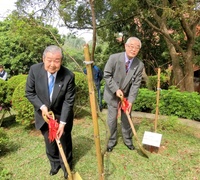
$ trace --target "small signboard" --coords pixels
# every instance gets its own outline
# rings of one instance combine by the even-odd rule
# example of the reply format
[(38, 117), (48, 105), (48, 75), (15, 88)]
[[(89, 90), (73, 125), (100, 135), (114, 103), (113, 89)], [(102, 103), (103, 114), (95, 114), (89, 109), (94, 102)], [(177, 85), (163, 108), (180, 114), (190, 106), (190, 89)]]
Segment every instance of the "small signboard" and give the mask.
[(149, 145), (157, 147), (160, 147), (161, 140), (162, 138), (162, 134), (151, 132), (145, 131), (142, 142), (142, 144)]

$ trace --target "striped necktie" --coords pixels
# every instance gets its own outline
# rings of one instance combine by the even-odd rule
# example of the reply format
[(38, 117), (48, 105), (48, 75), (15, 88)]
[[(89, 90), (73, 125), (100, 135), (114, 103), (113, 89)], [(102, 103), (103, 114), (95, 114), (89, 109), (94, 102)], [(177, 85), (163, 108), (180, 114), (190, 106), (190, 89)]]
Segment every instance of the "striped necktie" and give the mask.
[(49, 95), (51, 95), (54, 85), (54, 76), (51, 74), (49, 77)]
[(126, 73), (127, 73), (129, 69), (130, 60), (129, 60), (125, 63)]

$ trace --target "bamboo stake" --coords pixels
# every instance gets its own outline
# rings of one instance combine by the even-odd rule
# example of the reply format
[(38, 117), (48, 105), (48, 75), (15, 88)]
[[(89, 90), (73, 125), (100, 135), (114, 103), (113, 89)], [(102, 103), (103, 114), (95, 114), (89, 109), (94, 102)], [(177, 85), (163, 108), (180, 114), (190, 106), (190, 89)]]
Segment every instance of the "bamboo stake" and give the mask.
[(156, 112), (155, 117), (154, 128), (154, 132), (158, 131), (157, 130), (158, 117), (159, 109), (159, 102), (160, 88), (160, 68), (158, 68), (158, 73), (157, 77), (158, 75), (157, 80), (157, 91), (156, 106)]
[(84, 44), (84, 54), (86, 63), (89, 63), (87, 64), (86, 65), (87, 73), (88, 85), (89, 89), (90, 103), (91, 107), (92, 115), (94, 130), (94, 139), (96, 147), (96, 152), (98, 163), (99, 178), (100, 180), (104, 180), (104, 171), (101, 152), (100, 140), (99, 131), (98, 121), (97, 110), (97, 105), (95, 95), (94, 85), (93, 81), (92, 64), (90, 60), (89, 49), (89, 47), (87, 43), (85, 46)]

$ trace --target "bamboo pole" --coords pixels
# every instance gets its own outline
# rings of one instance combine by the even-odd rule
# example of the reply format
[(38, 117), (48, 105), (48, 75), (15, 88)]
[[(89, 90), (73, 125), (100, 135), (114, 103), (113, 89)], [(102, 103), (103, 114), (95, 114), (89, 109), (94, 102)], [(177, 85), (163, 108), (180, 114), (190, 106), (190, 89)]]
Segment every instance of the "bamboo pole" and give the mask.
[(94, 139), (96, 148), (96, 152), (98, 163), (99, 178), (100, 180), (104, 180), (104, 174), (101, 150), (100, 141), (99, 130), (98, 121), (97, 110), (97, 106), (95, 94), (93, 79), (92, 66), (92, 64), (90, 60), (89, 49), (89, 47), (87, 43), (85, 46), (84, 44), (84, 54), (86, 63), (87, 75), (89, 91), (90, 102), (92, 115), (94, 130)]
[(159, 102), (160, 88), (160, 68), (158, 68), (158, 73), (157, 77), (158, 75), (157, 80), (157, 90), (156, 105), (156, 112), (155, 117), (154, 128), (154, 132), (158, 131), (157, 130), (158, 117), (159, 111)]

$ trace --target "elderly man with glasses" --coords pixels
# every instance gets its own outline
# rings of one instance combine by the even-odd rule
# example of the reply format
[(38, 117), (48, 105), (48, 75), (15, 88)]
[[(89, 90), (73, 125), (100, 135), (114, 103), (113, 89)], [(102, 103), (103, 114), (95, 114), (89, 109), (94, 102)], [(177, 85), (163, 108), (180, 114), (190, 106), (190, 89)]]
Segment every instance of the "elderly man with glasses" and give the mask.
[[(128, 101), (129, 105), (127, 110), (131, 116), (132, 103), (133, 104), (137, 96), (139, 88), (141, 83), (144, 64), (136, 57), (141, 49), (141, 41), (136, 37), (130, 37), (125, 44), (125, 52), (117, 53), (110, 56), (105, 66), (104, 71), (105, 86), (104, 95), (104, 99), (107, 103), (108, 107), (107, 123), (110, 131), (110, 135), (109, 140), (107, 146), (107, 152), (111, 152), (117, 143), (117, 127), (118, 105), (121, 99), (121, 97), (125, 97)], [(134, 150), (135, 148), (133, 145), (132, 138), (133, 134), (128, 120), (126, 115), (121, 109), (121, 127), (124, 145), (125, 144), (129, 150)]]

